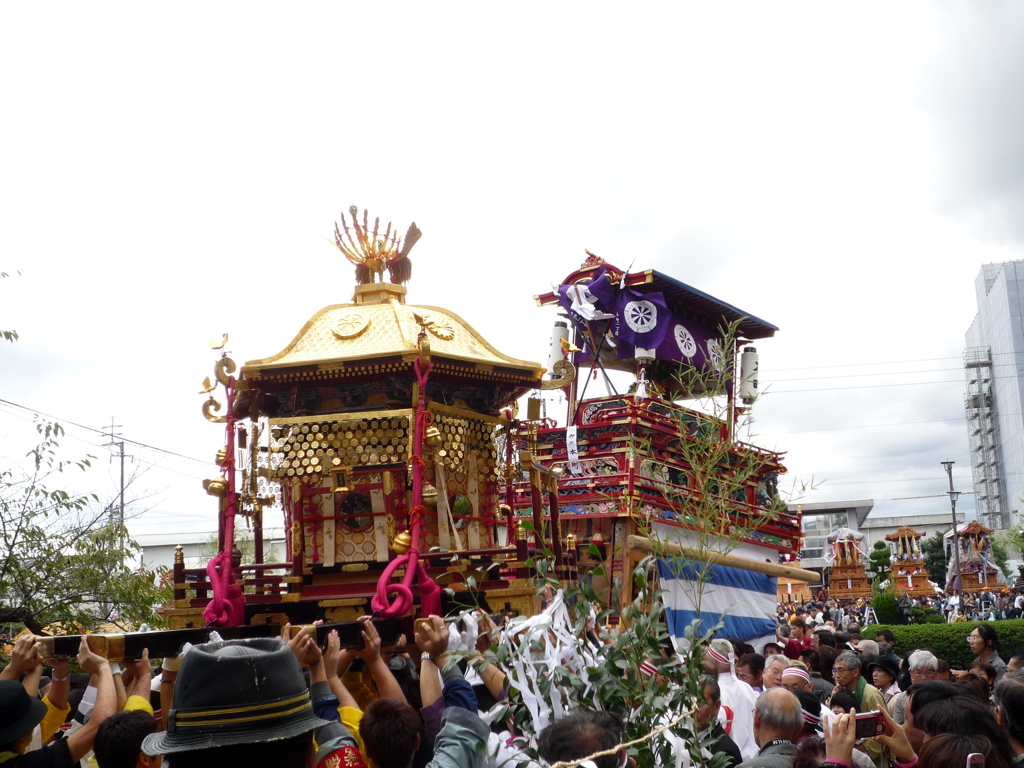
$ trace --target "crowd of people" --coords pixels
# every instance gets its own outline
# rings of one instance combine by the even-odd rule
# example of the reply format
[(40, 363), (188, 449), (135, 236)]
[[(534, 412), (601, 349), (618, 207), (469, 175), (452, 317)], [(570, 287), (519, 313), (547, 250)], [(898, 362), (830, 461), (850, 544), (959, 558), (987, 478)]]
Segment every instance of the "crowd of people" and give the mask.
[[(44, 667), (40, 644), (28, 633), (16, 639), (10, 663), (0, 674), (0, 765), (4, 768), (147, 767), (164, 762), (172, 768), (232, 765), (288, 767), (471, 768), (535, 764), (518, 748), (500, 707), (512, 688), (524, 693), (514, 662), (500, 666), (493, 651), (507, 636), (485, 613), (452, 627), (436, 616), (417, 622), (414, 643), (383, 647), (372, 621), (364, 622), (361, 650), (343, 649), (336, 631), (328, 634), (322, 649), (307, 629), (275, 638), (207, 642), (153, 667), (147, 655), (119, 666), (92, 652), (84, 638), (77, 658), (82, 675), (70, 675), (68, 660), (53, 659)], [(976, 659), (963, 670), (953, 669), (929, 648), (917, 648), (897, 657), (890, 630), (865, 638), (856, 622), (788, 614), (775, 639), (759, 650), (737, 639), (716, 638), (702, 648), (704, 673), (698, 682), (700, 697), (692, 716), (703, 744), (728, 767), (759, 768), (823, 766), (960, 768), (972, 754), (991, 768), (1024, 764), (1024, 649), (1015, 649), (1003, 662), (997, 629), (980, 623), (967, 638)], [(582, 765), (586, 768), (625, 768), (635, 761), (624, 745), (628, 713), (569, 707), (551, 713), (534, 741), (541, 765)], [(649, 738), (665, 739), (677, 755), (676, 765), (688, 764), (693, 732), (668, 729)], [(615, 635), (593, 626), (580, 641), (596, 660)], [(653, 677), (672, 652), (648, 660), (641, 671)], [(535, 624), (552, 643), (570, 642), (542, 622)], [(648, 743), (644, 756), (658, 752)]]
[[(906, 590), (898, 591), (899, 624), (914, 623), (915, 609), (919, 609), (919, 616), (935, 615), (951, 623), (974, 621), (995, 621), (1024, 618), (1024, 592), (1018, 591), (1010, 592), (985, 590), (960, 594), (957, 590), (950, 590), (948, 595), (942, 591), (930, 596), (911, 596)], [(847, 629), (850, 623), (860, 624), (877, 623), (871, 612), (870, 603), (864, 599), (840, 601), (828, 599), (823, 589), (817, 600), (804, 603), (782, 603), (778, 610), (781, 618), (798, 614), (810, 626), (829, 624), (834, 629)]]

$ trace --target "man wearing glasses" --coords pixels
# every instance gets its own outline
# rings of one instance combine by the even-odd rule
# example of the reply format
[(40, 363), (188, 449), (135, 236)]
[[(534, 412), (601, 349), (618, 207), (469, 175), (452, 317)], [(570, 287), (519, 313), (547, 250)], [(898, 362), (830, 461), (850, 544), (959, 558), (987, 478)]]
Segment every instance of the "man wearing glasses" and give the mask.
[[(881, 711), (888, 712), (884, 697), (880, 691), (866, 681), (862, 675), (863, 661), (855, 652), (847, 651), (838, 656), (833, 666), (833, 675), (836, 685), (835, 691), (844, 689), (852, 693), (857, 701), (857, 712)], [(870, 739), (864, 742), (864, 748), (878, 768), (886, 768), (887, 764), (883, 745)]]
[[(916, 650), (908, 659), (910, 675), (912, 684), (936, 679), (937, 672), (939, 664), (937, 658), (930, 652), (926, 650)], [(890, 708), (893, 719), (901, 725), (905, 723), (904, 707), (906, 699), (906, 692), (900, 692), (890, 702)]]

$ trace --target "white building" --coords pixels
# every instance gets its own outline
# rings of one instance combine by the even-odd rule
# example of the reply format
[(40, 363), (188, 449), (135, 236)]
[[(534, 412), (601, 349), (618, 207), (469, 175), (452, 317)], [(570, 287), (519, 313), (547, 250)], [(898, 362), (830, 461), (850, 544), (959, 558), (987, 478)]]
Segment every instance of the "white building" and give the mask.
[[(790, 513), (795, 514), (799, 508), (802, 512), (802, 528), (804, 541), (802, 546), (800, 567), (820, 573), (829, 565), (830, 547), (825, 538), (832, 532), (843, 526), (866, 535), (863, 545), (866, 553), (870, 553), (876, 541), (884, 541), (886, 535), (893, 533), (901, 526), (908, 525), (929, 537), (936, 531), (944, 532), (952, 527), (952, 513), (912, 516), (870, 517), (874, 500), (865, 499), (792, 505), (787, 508)], [(957, 513), (958, 523), (964, 523), (964, 513)]]
[[(175, 549), (179, 544), (183, 549), (185, 568), (195, 568), (204, 566), (211, 555), (202, 553), (216, 544), (217, 531), (201, 532), (144, 534), (133, 537), (142, 549), (142, 562), (147, 568), (173, 567)], [(264, 559), (271, 563), (275, 554), (278, 561), (284, 557), (284, 533), (282, 528), (272, 529), (264, 529)]]
[(976, 280), (976, 291), (978, 312), (965, 337), (964, 365), (967, 388), (965, 403), (977, 518), (983, 525), (996, 530), (1017, 526), (1018, 509), (1024, 496), (1024, 333), (1024, 261), (985, 264)]

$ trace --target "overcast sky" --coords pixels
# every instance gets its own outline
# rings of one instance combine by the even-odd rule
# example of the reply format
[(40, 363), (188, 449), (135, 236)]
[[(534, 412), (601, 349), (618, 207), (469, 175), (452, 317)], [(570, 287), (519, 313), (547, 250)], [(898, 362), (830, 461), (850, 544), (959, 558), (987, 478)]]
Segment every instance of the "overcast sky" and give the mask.
[[(223, 431), (201, 418), (199, 387), (215, 359), (206, 341), (227, 331), (238, 363), (278, 353), (318, 308), (351, 299), (352, 269), (327, 240), (339, 212), (355, 203), (403, 228), (414, 219), (425, 234), (414, 252), (409, 302), (451, 307), (507, 355), (543, 361), (553, 312), (535, 309), (532, 298), (579, 266), (586, 247), (621, 267), (656, 268), (781, 327), (777, 337), (760, 343), (763, 397), (756, 407), (755, 442), (787, 452), (788, 483), (820, 482), (805, 501), (874, 498), (878, 515), (949, 511), (946, 497), (906, 500), (947, 490), (940, 460), (954, 459), (956, 488), (970, 492), (961, 362), (963, 335), (976, 312), (973, 282), (983, 263), (1024, 258), (1024, 4), (990, 3), (657, 3), (413, 4), (125, 3), (5, 4), (0, 11), (3, 112), (0, 169), (0, 272), (0, 328), (16, 328), (22, 339), (0, 348), (0, 398), (85, 426), (121, 425), (134, 466), (147, 470), (135, 486), (151, 496), (133, 531), (211, 530), (216, 504), (201, 491)], [(97, 471), (74, 482), (112, 499), (117, 475), (99, 436), (69, 425), (68, 453), (95, 453)], [(28, 411), (0, 403), (0, 451), (17, 460), (30, 446)]]

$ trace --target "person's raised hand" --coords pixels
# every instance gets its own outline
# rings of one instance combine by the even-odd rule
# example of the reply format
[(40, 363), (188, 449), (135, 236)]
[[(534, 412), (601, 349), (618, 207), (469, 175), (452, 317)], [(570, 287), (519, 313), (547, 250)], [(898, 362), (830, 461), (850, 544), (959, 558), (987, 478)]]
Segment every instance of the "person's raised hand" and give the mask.
[(311, 666), (319, 662), (323, 656), (316, 642), (315, 637), (305, 630), (299, 632), (293, 637), (289, 637), (291, 625), (287, 623), (284, 629), (285, 636), (289, 638), (287, 643), (302, 667)]
[(94, 675), (99, 673), (104, 668), (110, 669), (106, 658), (92, 651), (88, 643), (87, 636), (83, 635), (81, 639), (79, 650), (77, 656), (77, 660), (80, 667), (87, 672)]
[(872, 737), (873, 740), (889, 748), (898, 761), (905, 763), (911, 762), (916, 759), (916, 755), (902, 726), (893, 719), (889, 713), (883, 708), (879, 710), (883, 725), (883, 733)]
[(421, 651), (429, 654), (435, 659), (448, 652), (448, 629), (441, 617), (435, 615), (428, 617), (427, 621), (418, 622), (415, 637), (416, 642)]
[(9, 668), (13, 668), (9, 674), (19, 677), (31, 671), (41, 664), (43, 660), (42, 651), (42, 645), (31, 634), (24, 634), (17, 638), (13, 647)]
[(491, 618), (485, 611), (478, 610), (479, 633), (476, 645), (476, 650), (481, 653), (486, 652), (498, 639), (498, 633), (496, 625)]
[(341, 657), (340, 638), (336, 630), (332, 630), (327, 637), (327, 643), (322, 655), (324, 663), (326, 678), (338, 677), (339, 661)]
[(124, 669), (130, 674), (133, 679), (138, 679), (145, 675), (151, 675), (152, 671), (150, 666), (148, 649), (143, 649), (142, 655), (139, 659), (129, 661), (127, 660), (123, 662)]
[(365, 616), (360, 618), (363, 624), (362, 636), (363, 640), (363, 648), (357, 652), (357, 655), (365, 661), (368, 665), (377, 661), (381, 658), (381, 639), (370, 617)]
[(69, 672), (69, 658), (55, 657), (51, 661), (50, 665), (53, 671), (53, 678), (63, 678), (67, 676)]
[(835, 717), (830, 723), (827, 719), (822, 722), (826, 747), (826, 760), (833, 760), (842, 762), (848, 765), (852, 763), (853, 748), (856, 742), (856, 725), (855, 710), (851, 709), (849, 714), (841, 714)]

